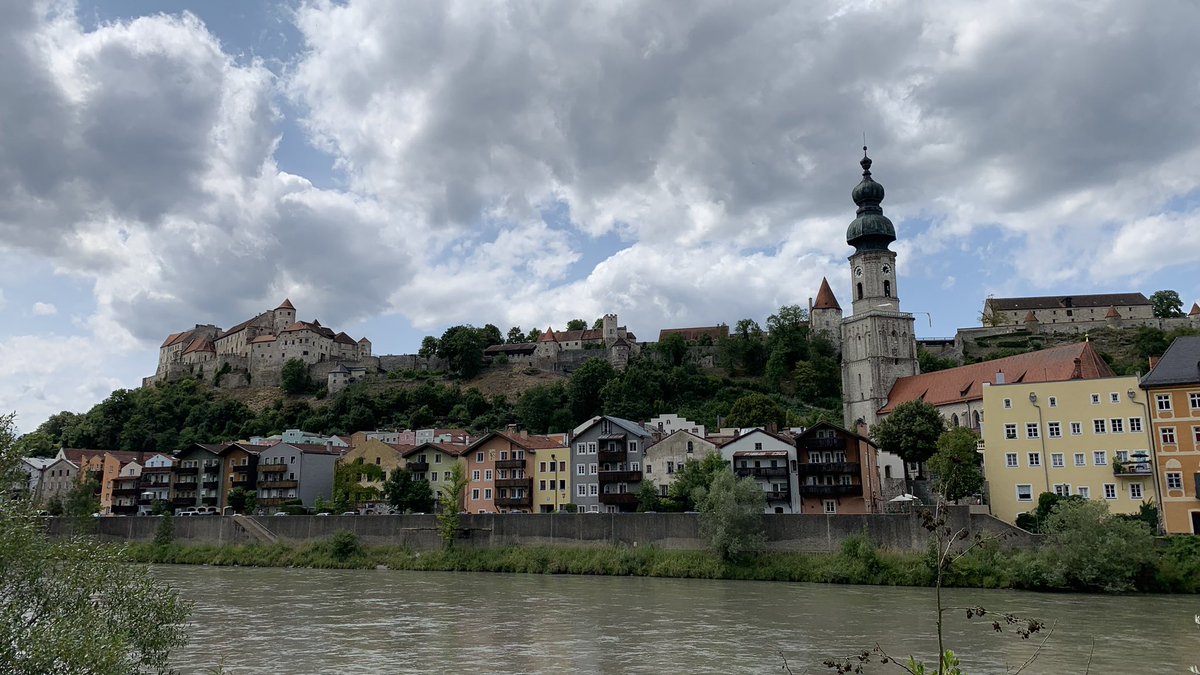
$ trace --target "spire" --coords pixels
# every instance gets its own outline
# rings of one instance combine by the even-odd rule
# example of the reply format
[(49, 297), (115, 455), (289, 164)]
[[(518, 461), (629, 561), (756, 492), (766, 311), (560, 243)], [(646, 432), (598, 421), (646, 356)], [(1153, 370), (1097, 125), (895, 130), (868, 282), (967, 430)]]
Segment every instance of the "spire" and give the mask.
[(818, 294), (812, 308), (815, 309), (836, 309), (840, 311), (841, 308), (826, 278), (823, 277)]
[(873, 179), (870, 169), (873, 163), (867, 154), (867, 146), (863, 145), (864, 154), (860, 164), (863, 170), (861, 182), (852, 190), (852, 199), (858, 207), (856, 219), (851, 223), (847, 231), (847, 242), (860, 250), (887, 250), (890, 243), (896, 239), (894, 226), (884, 214), (880, 205), (885, 195), (884, 187)]
[(279, 310), (281, 309), (296, 310), (292, 304), (289, 299), (285, 298), (285, 300), (275, 309)]
[(1194, 303), (1190, 311), (1188, 316), (1193, 317), (1200, 316), (1200, 303)]

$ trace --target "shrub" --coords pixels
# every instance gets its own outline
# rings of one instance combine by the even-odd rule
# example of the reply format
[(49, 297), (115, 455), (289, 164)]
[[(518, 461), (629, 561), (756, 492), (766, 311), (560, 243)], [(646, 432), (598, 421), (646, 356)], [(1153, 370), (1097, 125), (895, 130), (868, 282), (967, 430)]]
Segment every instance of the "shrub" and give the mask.
[(339, 531), (329, 541), (329, 550), (331, 555), (337, 560), (343, 562), (362, 554), (363, 550), (357, 537), (354, 533), (347, 531)]

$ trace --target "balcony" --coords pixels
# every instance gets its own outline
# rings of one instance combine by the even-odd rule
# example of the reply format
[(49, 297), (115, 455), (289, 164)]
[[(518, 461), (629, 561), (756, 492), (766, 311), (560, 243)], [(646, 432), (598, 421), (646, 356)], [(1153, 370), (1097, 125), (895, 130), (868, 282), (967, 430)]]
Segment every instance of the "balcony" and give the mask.
[(136, 487), (124, 488), (114, 488), (112, 492), (114, 497), (137, 497), (142, 491)]
[(623, 449), (612, 451), (602, 450), (598, 452), (598, 462), (602, 464), (607, 463), (624, 463), (627, 459), (627, 451)]
[(797, 466), (799, 475), (803, 476), (823, 474), (854, 474), (856, 475), (860, 473), (860, 464), (855, 462), (836, 462), (832, 463), (801, 463)]
[(496, 469), (522, 469), (526, 467), (526, 460), (522, 458), (521, 459), (497, 460), (496, 465)]
[(253, 479), (246, 477), (236, 477), (231, 482), (231, 487), (236, 488), (247, 488), (251, 487), (256, 483)]
[(429, 462), (411, 461), (406, 464), (408, 470), (413, 473), (425, 473), (429, 471)]
[(214, 490), (218, 488), (220, 483), (219, 480), (205, 480), (202, 484), (202, 488), (210, 490)]
[(1129, 461), (1127, 462), (1114, 462), (1112, 466), (1113, 475), (1119, 477), (1146, 477), (1154, 475), (1151, 462), (1147, 461)]
[(518, 479), (497, 479), (495, 482), (497, 488), (520, 488), (531, 489), (532, 479), (528, 478), (522, 478)]
[(216, 506), (218, 502), (218, 498), (214, 496), (212, 497), (204, 497), (200, 500), (202, 504), (208, 506)]
[(194, 506), (196, 503), (196, 496), (177, 496), (172, 498), (170, 503), (174, 506)]
[(788, 475), (788, 470), (786, 466), (780, 466), (778, 467), (738, 467), (734, 469), (736, 475), (740, 477), (748, 476), (759, 477), (782, 477)]
[(845, 447), (845, 441), (839, 437), (831, 438), (813, 438), (803, 439), (798, 442), (798, 447), (805, 449), (839, 449)]
[(199, 472), (199, 467), (179, 467), (175, 469), (175, 473), (180, 476), (196, 476)]
[(601, 493), (599, 496), (600, 503), (608, 505), (636, 505), (638, 501), (637, 493)]
[(517, 497), (498, 497), (494, 500), (497, 507), (530, 507), (532, 503), (532, 499), (531, 495), (527, 493), (525, 496)]
[(260, 473), (281, 473), (287, 471), (287, 464), (260, 464), (257, 468)]
[(863, 492), (863, 487), (859, 484), (837, 485), (812, 485), (802, 484), (800, 487), (800, 492), (802, 496), (813, 497), (832, 497), (855, 496), (862, 496)]
[(600, 483), (620, 483), (637, 482), (642, 480), (642, 471), (600, 471), (598, 475), (598, 479)]
[(790, 502), (791, 496), (790, 492), (786, 491), (770, 491), (763, 493), (768, 501), (783, 501)]
[(294, 480), (272, 480), (270, 481), (259, 482), (258, 487), (265, 489), (298, 488), (298, 481)]
[(136, 501), (138, 505), (152, 505), (157, 499), (153, 497), (143, 497), (139, 496)]
[(261, 497), (256, 500), (257, 505), (265, 507), (280, 506), (290, 498), (265, 498)]
[(126, 505), (113, 505), (111, 508), (111, 512), (116, 515), (131, 515), (136, 514), (138, 508), (136, 504), (130, 504)]

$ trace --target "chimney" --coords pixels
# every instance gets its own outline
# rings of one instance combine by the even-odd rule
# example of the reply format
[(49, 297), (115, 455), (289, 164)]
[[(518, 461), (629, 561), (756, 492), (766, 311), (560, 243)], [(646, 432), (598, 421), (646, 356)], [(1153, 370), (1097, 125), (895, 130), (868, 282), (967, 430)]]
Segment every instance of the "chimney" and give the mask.
[(520, 433), (521, 438), (525, 439), (529, 438), (529, 431), (526, 429), (522, 429)]
[(1005, 374), (1001, 371), (997, 371), (995, 378), (996, 384), (1000, 385), (1005, 384)]
[(504, 431), (508, 434), (516, 434), (517, 430), (517, 424), (507, 424)]
[(1074, 360), (1074, 367), (1072, 377), (1072, 379), (1081, 379), (1082, 377), (1081, 359), (1077, 357)]
[(325, 447), (327, 452), (332, 452), (333, 448), (333, 443), (332, 439), (327, 439), (325, 443)]
[(1160, 357), (1156, 356), (1149, 356), (1148, 359), (1149, 368), (1152, 370), (1156, 367)]

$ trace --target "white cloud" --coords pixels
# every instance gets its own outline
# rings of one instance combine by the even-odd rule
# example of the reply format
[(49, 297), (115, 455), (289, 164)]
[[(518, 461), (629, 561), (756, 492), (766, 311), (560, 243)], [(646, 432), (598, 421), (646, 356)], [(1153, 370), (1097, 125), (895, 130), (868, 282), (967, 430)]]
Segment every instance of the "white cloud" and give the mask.
[(50, 303), (35, 302), (32, 307), (32, 313), (36, 316), (52, 316), (58, 313), (56, 306)]

